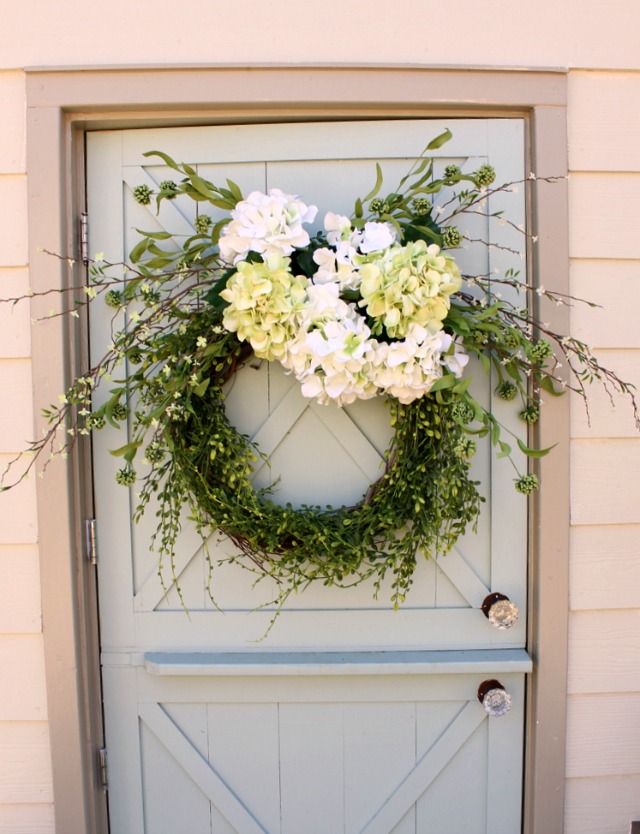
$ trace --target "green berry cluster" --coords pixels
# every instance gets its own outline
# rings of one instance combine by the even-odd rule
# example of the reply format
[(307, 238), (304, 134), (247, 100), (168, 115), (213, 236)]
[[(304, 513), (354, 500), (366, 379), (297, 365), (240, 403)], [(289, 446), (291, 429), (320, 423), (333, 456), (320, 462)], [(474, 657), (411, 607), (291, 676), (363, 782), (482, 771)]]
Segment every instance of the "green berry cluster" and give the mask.
[(538, 421), (540, 414), (540, 410), (539, 405), (532, 403), (525, 407), (520, 413), (520, 418), (524, 421), (530, 424), (534, 424)]
[(93, 430), (101, 430), (105, 425), (105, 420), (102, 416), (94, 414), (88, 414), (86, 421), (86, 425), (88, 429)]
[(428, 215), (431, 210), (431, 204), (430, 200), (424, 197), (416, 197), (412, 202), (412, 209), (415, 216), (421, 216)]
[(162, 461), (165, 456), (165, 450), (156, 440), (146, 447), (145, 454), (148, 461), (153, 464)]
[(456, 227), (446, 227), (443, 232), (443, 247), (449, 249), (458, 248), (461, 244), (463, 239), (462, 235)]
[(498, 386), (497, 391), (497, 395), (502, 399), (507, 401), (511, 401), (516, 397), (517, 393), (517, 387), (512, 383), (508, 381), (504, 381)]
[(521, 342), (519, 332), (513, 328), (502, 330), (498, 339), (499, 346), (506, 350), (513, 351), (517, 350), (520, 346)]
[(455, 164), (451, 164), (446, 166), (444, 172), (444, 178), (449, 181), (453, 180), (457, 180), (462, 174), (461, 168)]
[(133, 189), (133, 194), (134, 198), (139, 204), (143, 205), (147, 205), (150, 203), (153, 192), (146, 184), (141, 185), (137, 186)]
[(118, 470), (115, 477), (117, 484), (128, 487), (132, 486), (135, 482), (137, 477), (135, 470), (130, 467), (126, 467)]
[(539, 480), (535, 474), (528, 474), (517, 479), (515, 483), (515, 487), (517, 491), (525, 495), (531, 494), (539, 488)]
[(381, 198), (375, 198), (370, 202), (369, 208), (371, 212), (380, 215), (385, 214), (389, 212), (389, 203)]
[(170, 180), (165, 180), (160, 183), (160, 188), (163, 196), (170, 200), (175, 199), (178, 193), (178, 186), (174, 181)]
[(533, 362), (539, 364), (544, 363), (546, 359), (550, 358), (553, 354), (553, 349), (551, 344), (547, 340), (541, 339), (530, 349), (530, 357)]
[(476, 452), (476, 443), (470, 438), (461, 436), (453, 450), (455, 455), (460, 459), (467, 460), (473, 457)]
[(109, 290), (105, 295), (105, 302), (109, 307), (118, 308), (122, 306), (123, 304), (124, 297), (122, 292), (115, 290)]
[(207, 233), (212, 222), (210, 215), (203, 214), (198, 216), (195, 221), (195, 227), (196, 231), (200, 234), (205, 234)]
[(126, 420), (129, 412), (127, 407), (124, 404), (118, 403), (112, 408), (112, 416), (115, 420), (120, 422)]
[(495, 180), (495, 176), (496, 176), (494, 168), (489, 164), (484, 164), (476, 172), (474, 177), (476, 184), (480, 187), (485, 187), (491, 185)]
[(463, 425), (470, 423), (474, 417), (474, 410), (468, 403), (461, 400), (459, 400), (453, 404), (451, 411), (453, 418)]
[(144, 301), (147, 306), (152, 306), (157, 304), (160, 302), (161, 298), (160, 292), (149, 288), (141, 290), (141, 295)]

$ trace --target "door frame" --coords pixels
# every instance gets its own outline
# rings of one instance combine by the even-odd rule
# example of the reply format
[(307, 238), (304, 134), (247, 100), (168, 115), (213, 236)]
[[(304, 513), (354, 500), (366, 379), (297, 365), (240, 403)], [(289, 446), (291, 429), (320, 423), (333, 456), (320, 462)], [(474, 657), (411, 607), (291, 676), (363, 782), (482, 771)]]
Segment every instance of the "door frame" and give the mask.
[[(36, 291), (82, 283), (84, 268), (79, 257), (80, 213), (84, 207), (84, 135), (87, 130), (237, 123), (390, 118), (520, 116), (526, 120), (528, 139), (527, 156), (537, 176), (567, 174), (566, 70), (542, 71), (454, 68), (319, 66), (251, 67), (33, 69), (26, 70), (30, 286)], [(107, 834), (105, 794), (99, 783), (98, 749), (103, 745), (99, 667), (99, 630), (94, 569), (86, 558), (84, 520), (92, 516), (90, 446), (84, 442), (64, 465), (53, 466), (37, 484), (44, 638), (56, 829), (69, 834)], [(528, 649), (535, 662), (527, 687), (524, 834), (562, 831), (564, 811), (569, 537), (569, 397), (564, 397), (547, 404), (534, 438), (542, 447), (560, 443), (553, 455), (538, 462), (543, 487), (530, 502), (529, 611)], [(86, 356), (87, 322), (82, 320), (74, 331), (62, 317), (31, 330), (35, 410), (57, 398)], [(566, 180), (551, 187), (540, 182), (529, 208), (533, 232), (538, 238), (531, 276), (535, 286), (541, 275), (553, 273), (557, 291), (569, 293)], [(568, 309), (554, 306), (543, 313), (559, 332), (568, 328)], [(69, 256), (74, 263), (37, 254), (43, 248)], [(37, 418), (34, 436), (39, 436), (43, 423)]]

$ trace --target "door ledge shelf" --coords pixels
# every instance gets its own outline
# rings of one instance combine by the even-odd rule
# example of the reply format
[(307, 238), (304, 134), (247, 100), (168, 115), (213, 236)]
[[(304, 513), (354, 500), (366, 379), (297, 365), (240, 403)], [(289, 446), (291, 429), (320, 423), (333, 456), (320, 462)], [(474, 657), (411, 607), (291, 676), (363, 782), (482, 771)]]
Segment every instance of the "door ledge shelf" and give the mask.
[(149, 652), (144, 654), (144, 667), (150, 674), (160, 676), (248, 676), (289, 675), (297, 676), (342, 675), (425, 675), (481, 673), (529, 673), (532, 669), (532, 661), (524, 649), (467, 651), (361, 651), (327, 652), (270, 651), (258, 652)]

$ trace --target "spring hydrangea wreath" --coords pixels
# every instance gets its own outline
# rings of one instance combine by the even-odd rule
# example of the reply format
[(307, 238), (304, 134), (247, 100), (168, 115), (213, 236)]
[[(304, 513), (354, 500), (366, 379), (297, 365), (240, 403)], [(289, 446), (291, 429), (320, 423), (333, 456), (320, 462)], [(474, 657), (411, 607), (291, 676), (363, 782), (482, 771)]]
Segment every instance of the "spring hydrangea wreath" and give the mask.
[[(313, 581), (350, 586), (373, 576), (376, 587), (390, 574), (394, 604), (404, 601), (418, 557), (448, 550), (477, 519), (482, 499), (468, 472), (477, 437), (488, 436), (499, 457), (509, 458), (513, 441), (531, 459), (548, 453), (506, 436), (497, 418), (470, 394), (469, 356), (477, 357), (484, 372), (495, 371), (499, 398), (521, 400), (520, 415), (529, 424), (538, 420), (542, 391), (555, 397), (567, 387), (584, 395), (585, 384), (595, 379), (630, 396), (638, 420), (633, 388), (597, 362), (586, 344), (549, 330), (530, 309), (500, 298), (501, 285), (532, 295), (516, 274), (463, 276), (451, 252), (465, 243), (455, 221), (469, 214), (484, 213), (488, 194), (514, 189), (515, 183), (495, 186), (495, 172), (489, 164), (468, 175), (452, 164), (437, 177), (429, 154), (451, 138), (448, 130), (432, 141), (394, 191), (383, 196), (381, 168), (371, 193), (357, 201), (350, 217), (327, 212), (322, 230), (312, 238), (307, 229), (318, 209), (278, 189), (244, 195), (231, 180), (223, 188), (200, 177), (195, 169), (154, 151), (180, 178), (161, 183), (158, 193), (139, 185), (133, 195), (140, 204), (186, 198), (224, 210), (226, 217), (214, 224), (206, 213), (199, 211), (194, 232), (178, 249), (168, 250), (171, 232), (142, 233), (127, 265), (108, 264), (97, 255), (91, 265), (84, 303), (102, 300), (114, 310), (114, 338), (107, 354), (72, 384), (59, 403), (46, 411), (51, 430), (29, 448), (34, 453), (64, 454), (77, 439), (109, 424), (129, 431), (127, 443), (111, 452), (124, 460), (116, 480), (126, 487), (138, 482), (137, 521), (154, 498), (158, 523), (153, 543), (161, 561), (172, 560), (185, 505), (204, 540), (217, 528), (238, 547), (231, 559), (279, 581), (281, 603), (291, 591)], [(387, 397), (394, 435), (386, 454), (384, 471), (356, 505), (337, 507), (278, 505), (270, 488), (255, 490), (250, 479), (261, 452), (229, 422), (225, 410), (225, 385), (250, 357), (279, 364), (299, 382), (302, 394), (332, 408), (374, 397)], [(514, 488), (526, 496), (538, 487), (536, 474), (515, 471)], [(94, 390), (111, 384), (109, 400), (92, 410)], [(133, 466), (138, 454), (145, 460), (145, 473), (139, 478)], [(559, 358), (565, 356), (570, 379), (561, 378)], [(545, 289), (544, 295), (561, 305), (570, 301)], [(442, 191), (444, 208), (437, 212), (433, 199)]]

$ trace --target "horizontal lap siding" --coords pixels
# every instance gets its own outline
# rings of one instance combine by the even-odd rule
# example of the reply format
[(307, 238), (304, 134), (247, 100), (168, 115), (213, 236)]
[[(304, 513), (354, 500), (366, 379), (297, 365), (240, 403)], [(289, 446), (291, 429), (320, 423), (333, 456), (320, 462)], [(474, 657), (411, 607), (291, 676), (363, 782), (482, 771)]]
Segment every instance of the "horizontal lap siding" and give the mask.
[[(601, 3), (578, 0), (541, 0), (507, 5), (503, 0), (463, 0), (434, 7), (416, 0), (396, 0), (393, 4), (376, 0), (351, 0), (346, 17), (344, 0), (324, 0), (320, 13), (315, 5), (280, 1), (268, 2), (230, 3), (225, 0), (186, 0), (180, 5), (182, 20), (194, 21), (193, 36), (167, 38), (162, 4), (113, 0), (109, 3), (88, 3), (84, 0), (66, 0), (62, 3), (44, 3), (33, 0), (3, 0), (12, 35), (4, 41), (2, 58), (7, 66), (84, 66), (134, 64), (263, 63), (358, 63), (524, 67), (595, 67), (628, 68), (637, 64), (637, 32), (640, 26), (640, 6), (636, 0), (610, 0), (605, 12)], [(331, 34), (327, 37), (317, 37), (321, 25)]]
[[(16, 490), (0, 495), (0, 831), (4, 834), (54, 834), (53, 804), (44, 663), (34, 480), (28, 480)], [(25, 102), (23, 73), (0, 71), (0, 104), (3, 116), (0, 138), (0, 202), (4, 208), (0, 238), (0, 298), (13, 298), (28, 290), (27, 248), (27, 180), (25, 172)], [(2, 398), (0, 412), (0, 469), (4, 466), (32, 435), (31, 375), (29, 326), (30, 317), (28, 304), (0, 306), (0, 388)]]
[[(626, 834), (631, 819), (640, 819), (640, 540), (640, 441), (627, 398), (595, 390), (588, 392), (589, 415), (576, 396), (572, 404), (572, 512), (567, 752), (566, 834)], [(640, 330), (637, 313), (640, 301), (640, 235), (638, 231), (637, 193), (640, 186), (640, 124), (633, 107), (640, 98), (640, 73), (581, 72), (570, 74), (569, 136), (570, 140), (570, 241), (572, 294), (597, 302), (603, 310), (576, 304), (571, 310), (572, 334), (593, 346), (601, 363), (617, 371), (623, 379), (640, 385)]]

